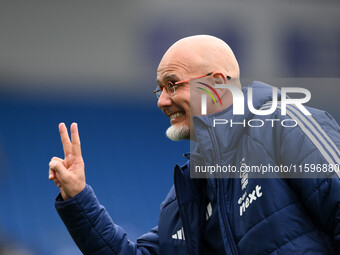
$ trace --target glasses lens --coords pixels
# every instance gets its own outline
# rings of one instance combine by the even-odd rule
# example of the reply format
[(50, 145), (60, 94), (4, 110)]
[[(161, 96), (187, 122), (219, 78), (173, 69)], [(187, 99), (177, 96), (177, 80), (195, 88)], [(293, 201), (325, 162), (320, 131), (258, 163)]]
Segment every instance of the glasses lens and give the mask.
[(154, 91), (155, 94), (157, 98), (159, 98), (162, 92), (159, 86), (156, 86), (155, 90)]
[(170, 95), (174, 95), (175, 93), (175, 85), (170, 81), (168, 81), (166, 86), (167, 90), (167, 91)]

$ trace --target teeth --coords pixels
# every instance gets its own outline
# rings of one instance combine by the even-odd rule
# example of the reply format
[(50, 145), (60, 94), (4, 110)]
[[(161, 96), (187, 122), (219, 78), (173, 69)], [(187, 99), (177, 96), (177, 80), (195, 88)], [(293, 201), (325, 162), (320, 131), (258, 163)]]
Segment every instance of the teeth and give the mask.
[(178, 112), (176, 113), (175, 113), (171, 115), (170, 114), (170, 119), (173, 119), (183, 115), (183, 113), (182, 112)]

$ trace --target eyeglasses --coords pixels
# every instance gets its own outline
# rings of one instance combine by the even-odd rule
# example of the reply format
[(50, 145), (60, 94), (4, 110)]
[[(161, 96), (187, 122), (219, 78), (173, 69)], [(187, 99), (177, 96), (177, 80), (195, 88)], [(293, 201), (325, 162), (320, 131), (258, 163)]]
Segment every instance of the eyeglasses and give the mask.
[[(194, 79), (198, 79), (206, 77), (217, 74), (219, 73), (216, 73), (211, 72), (209, 73), (201, 76), (188, 79), (180, 81), (174, 82), (169, 81), (163, 86), (160, 85), (156, 87), (156, 88), (153, 93), (155, 93), (158, 99), (159, 99), (161, 95), (164, 88), (165, 88), (167, 92), (170, 96), (174, 96), (176, 93), (176, 88), (184, 83), (189, 82)], [(226, 76), (227, 80), (230, 80), (231, 78), (230, 76)]]

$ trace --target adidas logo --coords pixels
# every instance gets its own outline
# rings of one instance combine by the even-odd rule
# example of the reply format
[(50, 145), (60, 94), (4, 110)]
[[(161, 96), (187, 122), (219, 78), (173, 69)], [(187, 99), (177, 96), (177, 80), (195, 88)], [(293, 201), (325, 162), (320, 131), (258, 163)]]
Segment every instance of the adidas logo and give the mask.
[(172, 236), (173, 239), (185, 240), (184, 232), (183, 227), (179, 230), (173, 235)]
[[(176, 233), (172, 235), (172, 239), (185, 240), (184, 231), (183, 226), (181, 229), (176, 232)], [(210, 201), (208, 205), (207, 204), (206, 216), (206, 220), (207, 220), (211, 217), (212, 213), (212, 207)]]

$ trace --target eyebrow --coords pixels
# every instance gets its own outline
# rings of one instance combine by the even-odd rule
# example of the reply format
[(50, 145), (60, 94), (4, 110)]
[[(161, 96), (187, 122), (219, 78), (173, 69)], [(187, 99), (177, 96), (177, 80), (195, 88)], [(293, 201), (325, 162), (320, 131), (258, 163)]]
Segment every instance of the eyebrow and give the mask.
[[(172, 75), (168, 75), (163, 78), (163, 80), (168, 81), (170, 80), (175, 81), (179, 81), (180, 79), (174, 74), (170, 74)], [(157, 84), (161, 84), (161, 81), (159, 80), (157, 80)]]

